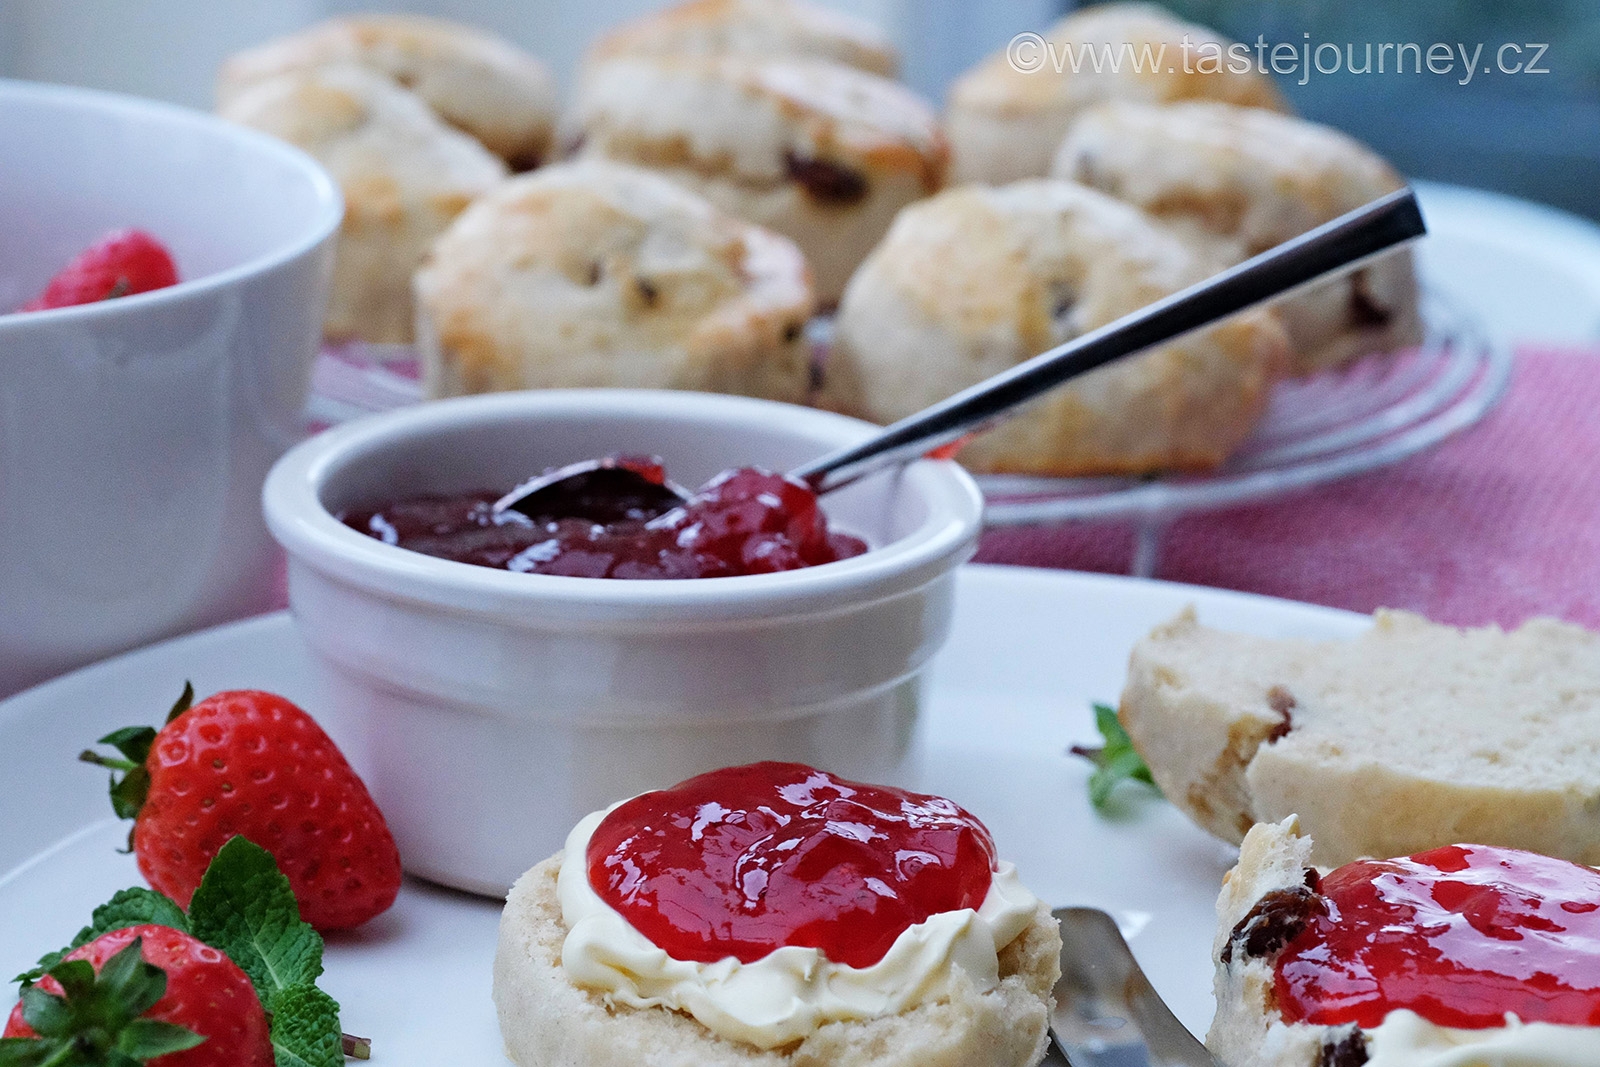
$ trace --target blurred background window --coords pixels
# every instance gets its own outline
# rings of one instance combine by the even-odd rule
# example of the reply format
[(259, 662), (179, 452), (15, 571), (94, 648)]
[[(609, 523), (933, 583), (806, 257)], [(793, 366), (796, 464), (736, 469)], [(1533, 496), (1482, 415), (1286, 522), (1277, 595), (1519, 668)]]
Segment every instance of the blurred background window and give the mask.
[[(1449, 73), (1417, 72), (1409, 51), (1404, 73), (1336, 73), (1282, 78), (1283, 87), (1303, 115), (1351, 131), (1412, 175), (1500, 190), (1600, 218), (1600, 0), (1367, 0), (1166, 0), (1165, 7), (1247, 43), (1333, 45), (1361, 66), (1367, 45), (1416, 44), (1423, 58), (1434, 45), (1448, 46), (1453, 59)], [(373, 9), (434, 14), (498, 30), (550, 62), (566, 80), (587, 41), (606, 25), (664, 5), (656, 0), (143, 0), (0, 0), (0, 74), (94, 86), (209, 107), (214, 68), (230, 52), (332, 15)], [(873, 19), (891, 30), (904, 51), (906, 80), (937, 100), (959, 72), (1022, 30), (1041, 29), (1074, 5), (1068, 0), (822, 0)], [(1457, 49), (1464, 46), (1478, 61), (1466, 83)], [(1497, 67), (1535, 64), (1549, 73), (1503, 73)]]

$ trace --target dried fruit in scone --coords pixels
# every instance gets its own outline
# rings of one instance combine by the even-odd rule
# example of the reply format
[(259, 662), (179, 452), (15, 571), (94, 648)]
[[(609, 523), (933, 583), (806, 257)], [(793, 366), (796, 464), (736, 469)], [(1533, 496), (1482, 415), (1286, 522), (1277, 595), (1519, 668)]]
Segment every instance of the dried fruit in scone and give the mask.
[(1188, 610), (1138, 642), (1131, 656), (1119, 717), (1165, 795), (1207, 831), (1236, 842), (1254, 825), (1296, 815), (1316, 845), (1315, 862), (1335, 865), (1362, 857), (1406, 855), (1464, 840), (1529, 850), (1582, 863), (1600, 864), (1600, 775), (1600, 635), (1548, 618), (1530, 620), (1514, 630), (1451, 627), (1405, 612), (1379, 611), (1371, 628), (1352, 640), (1269, 638), (1212, 630)]
[(897, 76), (900, 57), (885, 33), (871, 22), (806, 0), (686, 0), (675, 5), (619, 25), (596, 39), (584, 59), (589, 66), (627, 55), (742, 55), (763, 59), (809, 59), (835, 62), (887, 77)]
[(507, 166), (473, 138), (444, 123), (415, 96), (381, 76), (354, 65), (292, 70), (249, 86), (220, 107), (221, 116), (268, 132), (304, 149), (327, 168), (341, 187), (346, 209), (337, 243), (332, 289), (324, 326), (325, 336), (336, 341), (355, 339), (380, 343), (410, 343), (413, 325), (411, 276), (434, 240), (473, 199), (505, 179)]
[(952, 149), (952, 181), (1000, 183), (1048, 174), (1052, 157), (1074, 119), (1088, 106), (1107, 100), (1166, 102), (1190, 99), (1211, 99), (1244, 106), (1289, 110), (1269, 76), (1252, 67), (1242, 74), (1231, 70), (1227, 50), (1232, 43), (1207, 28), (1180, 20), (1152, 3), (1108, 3), (1083, 8), (1044, 30), (1039, 39), (992, 54), (957, 80), (949, 92), (946, 121)]
[(1399, 858), (1357, 860), (1330, 871), (1311, 866), (1312, 843), (1292, 817), (1252, 828), (1219, 896), (1214, 944), (1216, 1012), (1206, 1043), (1218, 1060), (1232, 1067), (1583, 1067), (1600, 1061), (1600, 870), (1522, 850), (1458, 843)]
[(809, 385), (809, 350), (802, 330), (815, 305), (804, 259), (791, 241), (731, 216), (658, 173), (601, 161), (556, 164), (511, 180), (473, 205), (439, 240), (416, 278), (419, 344), (424, 362), (424, 391), (434, 397), (510, 389), (607, 386), (701, 390), (801, 402)]
[(591, 68), (580, 83), (571, 118), (581, 158), (605, 158), (655, 169), (703, 195), (724, 210), (790, 237), (807, 257), (822, 306), (836, 302), (852, 272), (883, 235), (900, 207), (937, 191), (943, 184), (948, 150), (931, 106), (899, 83), (838, 64), (739, 57), (622, 57)]
[(549, 154), (559, 106), (555, 79), (544, 63), (499, 37), (479, 29), (442, 20), (411, 15), (365, 14), (324, 21), (300, 32), (259, 45), (230, 57), (218, 72), (217, 97), (219, 110), (228, 110), (235, 99), (255, 85), (284, 74), (332, 66), (358, 66), (418, 95), (442, 120), (472, 136), (515, 169), (529, 169)]
[[(1171, 233), (1128, 205), (1074, 183), (1040, 178), (1003, 187), (968, 186), (908, 207), (853, 279), (840, 306), (822, 390), (826, 404), (887, 424), (1197, 281), (1208, 272), (1198, 255)], [(962, 447), (960, 461), (980, 471), (1073, 475), (1209, 468), (1223, 461), (1255, 425), (1285, 358), (1286, 341), (1272, 314), (1258, 310), (1091, 372), (1043, 396)]]
[[(1093, 107), (1076, 120), (1054, 160), (1053, 175), (1080, 182), (1131, 203), (1169, 225), (1222, 266), (1239, 262), (1403, 187), (1405, 181), (1382, 158), (1352, 138), (1332, 128), (1274, 112), (1210, 102), (1157, 105), (1118, 102)], [(1344, 277), (1307, 288), (1273, 304), (1291, 339), (1293, 372), (1305, 374), (1341, 365), (1370, 352), (1393, 350), (1421, 339), (1417, 286), (1410, 252), (1402, 249)]]

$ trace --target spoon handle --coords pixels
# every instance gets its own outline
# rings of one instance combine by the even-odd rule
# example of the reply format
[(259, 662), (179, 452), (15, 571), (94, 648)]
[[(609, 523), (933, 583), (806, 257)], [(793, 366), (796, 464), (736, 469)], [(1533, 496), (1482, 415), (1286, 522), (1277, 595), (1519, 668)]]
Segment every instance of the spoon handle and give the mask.
[(821, 494), (845, 485), (879, 468), (909, 461), (987, 427), (1028, 400), (1069, 379), (1117, 359), (1150, 348), (1339, 271), (1353, 269), (1373, 257), (1425, 234), (1426, 227), (1412, 191), (1405, 187), (1211, 277), (1035, 357), (890, 426), (867, 441), (825, 455), (790, 472)]

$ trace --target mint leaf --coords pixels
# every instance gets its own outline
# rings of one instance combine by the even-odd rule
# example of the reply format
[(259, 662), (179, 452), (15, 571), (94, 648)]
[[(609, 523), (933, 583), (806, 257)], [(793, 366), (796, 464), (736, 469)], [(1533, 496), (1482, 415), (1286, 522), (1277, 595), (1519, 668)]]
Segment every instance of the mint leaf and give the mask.
[(1105, 704), (1094, 703), (1096, 726), (1103, 739), (1102, 747), (1073, 746), (1070, 752), (1088, 759), (1096, 766), (1089, 779), (1088, 788), (1092, 805), (1100, 812), (1106, 811), (1118, 786), (1125, 781), (1141, 782), (1155, 790), (1155, 784), (1148, 767), (1133, 745), (1129, 736), (1120, 724), (1115, 709)]
[(144, 924), (160, 925), (187, 932), (190, 927), (183, 911), (171, 898), (140, 886), (118, 891), (108, 902), (94, 909), (91, 924), (80, 930), (67, 947), (42, 957), (33, 969), (19, 976), (14, 980), (30, 985), (62, 961), (69, 952), (113, 930)]
[(266, 1010), (277, 1013), (277, 999), (283, 991), (296, 986), (312, 986), (322, 971), (323, 938), (308, 924), (302, 921), (287, 877), (280, 872), (271, 854), (242, 836), (235, 836), (224, 845), (208, 868), (192, 898), (189, 913), (189, 929), (194, 936), (225, 953), (249, 975)]
[(274, 1047), (276, 1067), (342, 1067), (344, 1059), (337, 1003), (325, 993), (309, 983), (285, 988), (277, 995), (272, 1016), (270, 1035)]

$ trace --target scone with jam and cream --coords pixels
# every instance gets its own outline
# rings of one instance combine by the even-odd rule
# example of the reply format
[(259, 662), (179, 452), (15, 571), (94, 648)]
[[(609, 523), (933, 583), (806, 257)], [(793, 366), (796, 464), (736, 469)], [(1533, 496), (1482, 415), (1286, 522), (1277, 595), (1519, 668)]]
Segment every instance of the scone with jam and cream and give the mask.
[(1012, 866), (996, 858), (992, 837), (978, 820), (947, 799), (845, 781), (801, 764), (763, 763), (711, 772), (587, 816), (570, 833), (564, 851), (529, 870), (512, 889), (502, 918), (493, 991), (508, 1055), (522, 1067), (787, 1067), (1031, 1067), (1044, 1052), (1049, 994), (1059, 973), (1060, 936), (1047, 908), (1021, 885)]
[(1219, 899), (1215, 945), (1217, 1012), (1206, 1043), (1226, 1067), (1593, 1067), (1600, 1062), (1600, 870), (1534, 853), (1479, 845), (1453, 845), (1394, 860), (1359, 860), (1328, 872), (1311, 866), (1312, 844), (1292, 818), (1252, 828)]

